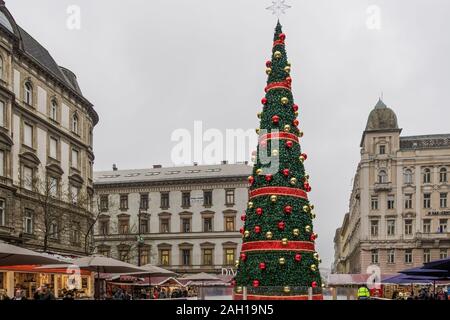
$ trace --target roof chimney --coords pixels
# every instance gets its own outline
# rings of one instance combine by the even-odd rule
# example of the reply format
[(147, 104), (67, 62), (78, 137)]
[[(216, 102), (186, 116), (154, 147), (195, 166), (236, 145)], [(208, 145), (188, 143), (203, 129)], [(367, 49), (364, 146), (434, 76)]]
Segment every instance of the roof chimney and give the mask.
[[(115, 164), (114, 163), (112, 167), (113, 171), (117, 171), (118, 169), (117, 165)], [(0, 0), (0, 1), (1, 1), (2, 0)]]
[(160, 164), (156, 165), (153, 165), (154, 170), (155, 169), (159, 169), (162, 168), (162, 165), (158, 165)]
[(223, 160), (222, 163), (222, 165), (224, 165), (228, 164), (228, 161), (227, 160)]

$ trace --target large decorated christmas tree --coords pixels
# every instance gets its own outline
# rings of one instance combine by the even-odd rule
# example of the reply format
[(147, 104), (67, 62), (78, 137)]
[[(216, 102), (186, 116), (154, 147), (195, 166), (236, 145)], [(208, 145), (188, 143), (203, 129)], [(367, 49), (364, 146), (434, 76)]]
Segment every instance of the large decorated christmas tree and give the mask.
[(279, 21), (276, 26), (271, 60), (266, 62), (268, 78), (265, 96), (262, 100), (262, 111), (257, 115), (260, 119), (259, 140), (253, 173), (249, 178), (249, 201), (246, 213), (240, 218), (245, 221), (245, 226), (241, 230), (243, 242), (239, 259), (236, 263), (238, 268), (234, 282), (236, 299), (242, 299), (243, 291), (246, 290), (248, 299), (307, 299), (312, 289), (312, 299), (322, 299), (320, 274), (318, 265), (320, 261), (318, 254), (315, 250), (315, 242), (317, 235), (314, 231), (312, 222), (314, 218), (313, 207), (308, 200), (308, 193), (311, 189), (304, 166), (307, 155), (301, 151), (300, 140), (304, 134), (299, 129), (299, 107), (295, 104), (291, 90), (292, 79), (290, 75), (291, 66), (288, 61), (285, 46), (285, 36)]

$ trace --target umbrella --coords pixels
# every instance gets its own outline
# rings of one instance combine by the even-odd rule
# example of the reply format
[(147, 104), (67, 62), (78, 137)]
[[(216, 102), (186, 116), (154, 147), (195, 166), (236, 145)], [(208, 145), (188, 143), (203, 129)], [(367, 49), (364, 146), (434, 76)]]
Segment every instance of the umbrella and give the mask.
[(53, 264), (63, 264), (67, 263), (53, 257), (36, 252), (20, 247), (8, 244), (4, 242), (0, 241), (0, 266), (25, 265), (30, 265)]
[(443, 259), (434, 261), (424, 264), (424, 268), (428, 269), (432, 269), (445, 270), (450, 273), (450, 258), (445, 258), (447, 259)]
[(401, 271), (400, 272), (400, 273), (412, 276), (421, 276), (438, 277), (445, 278), (450, 277), (450, 276), (449, 272), (445, 270), (433, 269), (426, 269), (423, 267), (419, 267), (421, 268), (416, 268), (408, 269)]
[(146, 264), (146, 265), (139, 267), (144, 271), (130, 273), (129, 275), (147, 275), (148, 277), (148, 286), (151, 286), (151, 277), (156, 277), (165, 276), (169, 277), (174, 276), (177, 274), (175, 272), (158, 267), (150, 264)]
[(398, 274), (400, 275), (393, 276), (386, 279), (382, 281), (383, 283), (394, 284), (415, 284), (413, 283), (422, 284), (428, 284), (432, 283), (437, 280), (441, 280), (442, 278), (437, 277), (425, 276), (414, 276), (402, 274)]

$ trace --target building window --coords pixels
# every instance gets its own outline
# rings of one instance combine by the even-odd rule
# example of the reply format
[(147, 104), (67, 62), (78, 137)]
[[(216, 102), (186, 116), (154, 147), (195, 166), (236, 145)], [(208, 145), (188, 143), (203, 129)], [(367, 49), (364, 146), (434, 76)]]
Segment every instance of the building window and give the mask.
[(53, 221), (50, 223), (49, 230), (49, 238), (53, 240), (58, 240), (59, 238), (59, 230), (57, 221)]
[(76, 149), (72, 149), (72, 155), (71, 164), (72, 168), (77, 169), (79, 169), (79, 153)]
[(447, 208), (447, 195), (449, 194), (445, 193), (440, 193), (440, 208)]
[(371, 260), (372, 264), (377, 264), (379, 263), (379, 259), (378, 250), (372, 250), (371, 253)]
[(0, 150), (0, 176), (5, 176), (5, 152), (2, 150)]
[(395, 229), (396, 221), (392, 219), (388, 220), (387, 221), (387, 235), (390, 236), (394, 236), (395, 234)]
[(119, 218), (118, 223), (119, 234), (128, 234), (129, 232), (129, 219), (128, 217), (126, 218)]
[(71, 185), (70, 188), (72, 200), (72, 202), (74, 205), (78, 204), (79, 197), (80, 193), (80, 188), (77, 186)]
[(98, 248), (97, 250), (98, 254), (103, 256), (106, 257), (110, 257), (110, 253), (111, 253), (110, 249), (104, 248)]
[(395, 209), (395, 196), (393, 195), (389, 195), (387, 199), (387, 208), (390, 210)]
[(423, 205), (425, 209), (430, 209), (431, 207), (431, 195), (430, 193), (426, 193), (425, 192), (424, 197)]
[(413, 194), (405, 194), (405, 209), (412, 209), (413, 205)]
[(54, 198), (57, 198), (59, 193), (59, 179), (53, 176), (48, 176), (48, 187), (49, 195)]
[(190, 192), (182, 192), (182, 206), (183, 208), (187, 208), (191, 206), (190, 202), (190, 198), (191, 198)]
[(405, 221), (405, 235), (412, 235), (413, 231), (413, 221), (410, 219), (406, 220)]
[(204, 206), (212, 206), (213, 199), (212, 198), (212, 191), (204, 191)]
[(28, 190), (32, 191), (33, 189), (33, 184), (34, 172), (33, 168), (26, 166), (24, 166), (23, 169), (23, 185), (26, 190)]
[(141, 194), (140, 197), (140, 209), (143, 210), (148, 210), (149, 206), (149, 195), (147, 194)]
[(33, 90), (32, 86), (30, 82), (26, 82), (24, 86), (24, 95), (25, 103), (29, 105), (33, 105)]
[(145, 234), (149, 233), (149, 218), (146, 216), (142, 217), (142, 215), (139, 220), (140, 220), (140, 228), (139, 226), (140, 232), (141, 234)]
[(181, 252), (181, 257), (182, 259), (181, 264), (184, 266), (190, 266), (191, 264), (191, 250), (189, 249), (182, 249)]
[(390, 249), (389, 251), (388, 249), (388, 255), (387, 259), (389, 264), (394, 264), (395, 262), (395, 251), (394, 249)]
[(129, 263), (130, 261), (130, 251), (127, 247), (127, 249), (120, 249), (118, 250), (119, 256), (119, 260), (120, 260), (124, 262)]
[(374, 210), (378, 210), (378, 197), (372, 197), (371, 200), (371, 209)]
[(25, 145), (32, 148), (33, 146), (33, 126), (27, 123), (25, 123), (24, 126), (24, 134), (23, 141), (24, 145)]
[(371, 236), (375, 237), (378, 236), (379, 224), (378, 220), (371, 220)]
[(149, 258), (150, 256), (149, 251), (148, 249), (144, 249), (140, 251), (140, 265), (146, 265), (150, 263)]
[(413, 175), (412, 170), (408, 169), (407, 168), (404, 172), (404, 183), (407, 184), (412, 184), (413, 182)]
[(379, 148), (379, 153), (380, 155), (384, 155), (386, 152), (386, 146), (384, 145), (380, 145)]
[(235, 263), (235, 256), (236, 250), (233, 248), (229, 248), (225, 249), (225, 265), (234, 265)]
[(423, 263), (429, 263), (431, 260), (431, 254), (430, 249), (423, 249)]
[(213, 249), (207, 248), (209, 249), (203, 249), (202, 255), (203, 259), (202, 264), (206, 266), (212, 266), (213, 264)]
[(165, 192), (161, 193), (161, 208), (167, 209), (168, 207), (169, 209), (169, 194), (168, 192)]
[(431, 219), (424, 219), (423, 222), (423, 233), (431, 233)]
[(380, 170), (378, 176), (378, 183), (386, 183), (388, 182), (387, 178), (387, 174), (385, 170)]
[(120, 195), (120, 210), (127, 210), (128, 208), (128, 195)]
[(229, 205), (234, 205), (235, 203), (235, 190), (233, 189), (229, 189), (225, 191), (225, 195), (226, 203), (224, 204)]
[(100, 220), (99, 223), (99, 234), (103, 236), (105, 236), (109, 234), (109, 219), (104, 219), (106, 220)]
[(431, 183), (431, 170), (429, 168), (425, 168), (427, 169), (424, 169), (423, 174), (423, 182), (424, 184)]
[(80, 231), (81, 233), (80, 223), (73, 223), (72, 226), (71, 238), (71, 242), (74, 244), (79, 244), (81, 243), (80, 238)]
[(225, 218), (225, 231), (228, 232), (234, 232), (235, 230), (235, 217), (233, 216), (229, 216)]
[(405, 263), (408, 264), (412, 264), (413, 260), (413, 256), (412, 249), (406, 249), (405, 252)]
[(108, 211), (109, 203), (109, 196), (107, 195), (101, 195), (100, 198), (100, 209), (102, 212), (107, 211)]
[(167, 249), (163, 249), (165, 250), (160, 250), (160, 265), (167, 266), (171, 265), (170, 264), (170, 253), (171, 251)]
[(440, 259), (447, 259), (448, 256), (447, 249), (440, 249)]
[(79, 132), (79, 120), (77, 114), (74, 114), (72, 117), (72, 132), (76, 134), (80, 133)]
[(187, 233), (191, 232), (191, 218), (182, 218), (181, 220), (182, 224), (182, 228), (181, 232)]
[(170, 218), (161, 218), (160, 221), (160, 232), (163, 233), (169, 233), (170, 231)]
[(3, 127), (5, 126), (5, 103), (2, 101), (0, 101), (0, 126)]
[(54, 159), (57, 159), (57, 152), (58, 140), (52, 137), (50, 137), (49, 142), (49, 156)]
[(24, 218), (24, 233), (29, 234), (33, 234), (33, 225), (34, 213), (33, 211), (29, 209), (25, 209)]
[(58, 106), (56, 101), (54, 100), (51, 101), (50, 112), (50, 118), (55, 121), (57, 121), (57, 114)]
[(447, 231), (447, 226), (448, 220), (446, 219), (440, 219), (439, 222), (439, 233), (446, 233)]
[(6, 224), (6, 220), (5, 203), (5, 199), (0, 199), (0, 226), (5, 226)]
[(211, 217), (206, 217), (204, 218), (203, 219), (203, 232), (212, 232), (213, 230), (213, 218)]
[(440, 171), (440, 183), (447, 183), (448, 179), (447, 181), (447, 169), (445, 168), (441, 168)]

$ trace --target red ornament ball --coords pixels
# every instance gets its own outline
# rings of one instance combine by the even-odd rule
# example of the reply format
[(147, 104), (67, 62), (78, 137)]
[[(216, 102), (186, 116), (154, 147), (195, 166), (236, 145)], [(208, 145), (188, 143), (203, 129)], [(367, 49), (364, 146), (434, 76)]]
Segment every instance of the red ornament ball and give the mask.
[(282, 221), (278, 223), (278, 229), (283, 230), (285, 229), (285, 222)]
[(282, 172), (284, 176), (288, 177), (290, 173), (290, 170), (288, 169), (283, 169)]
[(240, 233), (243, 234), (244, 234), (245, 231), (243, 227), (241, 228), (240, 229)]
[(296, 126), (300, 125), (299, 124), (299, 120), (297, 119), (296, 119), (293, 121), (293, 125)]
[(310, 241), (315, 241), (316, 240), (316, 236), (314, 233), (310, 235)]
[(282, 32), (279, 36), (279, 39), (283, 41), (286, 39), (286, 35), (283, 33)]
[(263, 209), (261, 208), (257, 208), (256, 211), (257, 215), (260, 215), (258, 216), (262, 215), (263, 211)]
[(272, 66), (272, 62), (269, 60), (267, 61), (266, 62), (266, 67), (269, 68)]
[(278, 124), (280, 119), (280, 117), (276, 115), (275, 114), (272, 118), (272, 121), (274, 124)]
[(264, 270), (266, 269), (266, 264), (264, 262), (260, 262), (262, 263), (259, 263), (259, 269)]
[(290, 77), (286, 77), (286, 79), (285, 79), (289, 84), (292, 83), (292, 78)]
[(302, 153), (301, 156), (306, 160), (308, 157), (306, 153)]
[(292, 213), (292, 207), (288, 205), (289, 206), (285, 206), (284, 211), (284, 212), (288, 214)]
[(294, 112), (295, 110), (295, 112), (299, 110), (299, 106), (296, 104), (295, 104), (292, 106), (293, 110)]
[(260, 233), (261, 231), (261, 227), (259, 226), (255, 226), (254, 229), (255, 233)]
[(292, 148), (293, 146), (293, 142), (291, 140), (287, 140), (289, 141), (286, 141), (286, 147), (288, 148)]
[(317, 282), (315, 281), (314, 280), (311, 284), (312, 287), (315, 288), (318, 286)]
[(241, 221), (246, 221), (246, 215), (244, 214), (242, 215), (241, 216)]
[(268, 174), (265, 176), (265, 180), (268, 182), (272, 181), (273, 177), (273, 175), (272, 174)]
[(253, 280), (253, 287), (256, 287), (254, 288), (259, 287), (260, 282), (258, 281), (260, 280)]
[(233, 287), (236, 286), (236, 280), (233, 279), (231, 282), (231, 284)]
[(267, 98), (263, 97), (265, 98), (262, 98), (261, 103), (264, 105), (266, 105), (268, 101), (267, 102)]
[(240, 259), (243, 261), (244, 261), (248, 258), (247, 257), (245, 253), (241, 253), (240, 255)]
[(301, 254), (297, 253), (295, 256), (295, 261), (300, 262), (302, 258)]
[(253, 176), (249, 176), (248, 180), (249, 184), (253, 184), (254, 182), (254, 177)]

